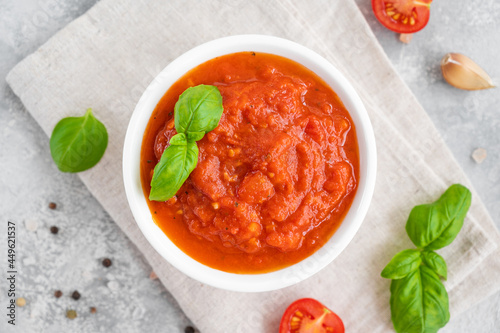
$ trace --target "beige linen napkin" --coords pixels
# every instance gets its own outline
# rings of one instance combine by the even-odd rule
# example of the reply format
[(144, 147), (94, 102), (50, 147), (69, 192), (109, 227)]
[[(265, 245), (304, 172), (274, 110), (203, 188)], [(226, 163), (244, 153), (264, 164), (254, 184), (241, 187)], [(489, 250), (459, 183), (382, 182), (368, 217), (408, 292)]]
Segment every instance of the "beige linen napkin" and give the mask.
[[(80, 174), (81, 179), (123, 230), (144, 254), (161, 280), (190, 318), (202, 332), (276, 332), (281, 315), (289, 303), (300, 297), (313, 297), (319, 299), (342, 317), (349, 332), (391, 332), (389, 301), (389, 281), (380, 277), (381, 270), (395, 253), (412, 245), (405, 233), (404, 225), (410, 210), (414, 205), (435, 200), (450, 184), (458, 182), (472, 188), (419, 103), (394, 71), (353, 0), (277, 1), (219, 1), (103, 0), (60, 32), (37, 51), (17, 65), (8, 76), (7, 81), (46, 133), (50, 134), (59, 119), (66, 116), (82, 114), (87, 107), (92, 107), (97, 117), (108, 127), (110, 144), (104, 157), (96, 167)], [(161, 258), (149, 245), (137, 227), (129, 210), (122, 185), (121, 160), (123, 141), (130, 116), (142, 92), (157, 73), (178, 55), (203, 42), (223, 36), (247, 33), (269, 34), (290, 39), (313, 49), (328, 59), (351, 81), (366, 105), (375, 130), (379, 159), (376, 189), (369, 213), (353, 241), (333, 263), (310, 279), (282, 290), (264, 293), (237, 293), (220, 290), (204, 285), (184, 276)], [(452, 245), (440, 251), (449, 264), (449, 278), (445, 285), (449, 291), (452, 317), (500, 288), (500, 265), (499, 234), (474, 191), (473, 202), (462, 232)]]

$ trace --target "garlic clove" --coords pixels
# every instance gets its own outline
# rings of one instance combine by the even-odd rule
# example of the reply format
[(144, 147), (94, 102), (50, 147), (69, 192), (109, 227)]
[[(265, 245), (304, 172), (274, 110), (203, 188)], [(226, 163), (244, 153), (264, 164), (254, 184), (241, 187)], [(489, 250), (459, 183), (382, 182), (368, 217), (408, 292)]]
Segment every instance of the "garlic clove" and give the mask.
[(486, 89), (495, 87), (492, 80), (486, 72), (473, 61), (465, 55), (457, 53), (448, 53), (441, 59), (441, 67), (443, 76), (449, 84), (457, 88), (467, 90), (475, 90)]

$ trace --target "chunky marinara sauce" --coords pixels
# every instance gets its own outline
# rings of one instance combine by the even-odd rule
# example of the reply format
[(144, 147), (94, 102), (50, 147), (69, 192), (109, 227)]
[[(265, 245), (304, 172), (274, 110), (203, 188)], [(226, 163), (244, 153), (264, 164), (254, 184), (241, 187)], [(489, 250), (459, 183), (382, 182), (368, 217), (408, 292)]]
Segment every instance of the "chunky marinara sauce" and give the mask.
[(220, 270), (237, 273), (257, 273), (273, 271), (296, 263), (309, 256), (326, 243), (338, 227), (351, 204), (356, 191), (359, 165), (355, 128), (349, 114), (336, 94), (315, 74), (300, 64), (279, 56), (261, 53), (244, 52), (218, 57), (196, 67), (176, 82), (163, 97), (152, 114), (143, 139), (141, 157), (141, 175), (144, 192), (148, 198), (153, 171), (171, 137), (175, 134), (173, 110), (180, 94), (189, 87), (201, 84), (216, 85), (222, 94), (224, 111), (218, 126), (198, 142), (199, 157), (197, 166), (175, 197), (165, 202), (148, 201), (155, 222), (180, 249), (199, 262)]

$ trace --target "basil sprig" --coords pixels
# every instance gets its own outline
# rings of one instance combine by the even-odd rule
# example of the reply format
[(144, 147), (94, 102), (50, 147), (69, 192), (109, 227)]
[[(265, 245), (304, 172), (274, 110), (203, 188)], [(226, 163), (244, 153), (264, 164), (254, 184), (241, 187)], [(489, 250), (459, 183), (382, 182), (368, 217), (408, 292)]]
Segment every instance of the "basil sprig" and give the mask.
[(177, 192), (197, 165), (198, 157), (198, 148), (196, 142), (202, 139), (205, 134), (217, 127), (223, 111), (222, 97), (217, 87), (208, 85), (200, 85), (186, 89), (181, 95), (174, 108), (174, 116), (175, 128), (178, 133), (171, 138), (169, 142), (170, 145), (164, 151), (160, 160), (154, 169), (149, 199), (156, 201), (165, 201), (173, 197)]
[(102, 157), (107, 147), (108, 141), (108, 134), (105, 126), (93, 116), (90, 107), (82, 117), (68, 117), (64, 118), (57, 123), (52, 133), (50, 140), (50, 150), (53, 159), (60, 171), (74, 173), (86, 170), (97, 164)]
[(402, 251), (395, 255), (381, 273), (382, 277), (392, 279), (390, 304), (392, 321), (397, 333), (434, 333), (446, 325), (450, 318), (448, 294), (440, 278), (447, 279), (447, 266), (445, 260), (434, 251), (450, 244), (456, 237), (461, 229), (467, 212), (471, 203), (471, 192), (465, 187), (457, 183), (448, 188), (445, 192), (436, 202), (417, 206), (412, 209), (406, 225), (406, 230), (408, 235), (417, 248)]

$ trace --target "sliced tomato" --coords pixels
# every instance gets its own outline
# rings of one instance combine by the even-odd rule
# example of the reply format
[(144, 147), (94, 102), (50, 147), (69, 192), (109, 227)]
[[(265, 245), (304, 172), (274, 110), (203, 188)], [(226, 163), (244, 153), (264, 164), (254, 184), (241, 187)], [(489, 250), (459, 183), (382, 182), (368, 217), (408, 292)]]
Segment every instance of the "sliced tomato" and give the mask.
[(332, 311), (316, 300), (309, 298), (303, 298), (292, 303), (286, 310), (281, 320), (279, 333), (344, 333), (344, 326), (342, 320)]
[(424, 28), (429, 21), (430, 13), (430, 5), (433, 0), (372, 0), (372, 7), (376, 17), (385, 27), (399, 33), (414, 33)]

